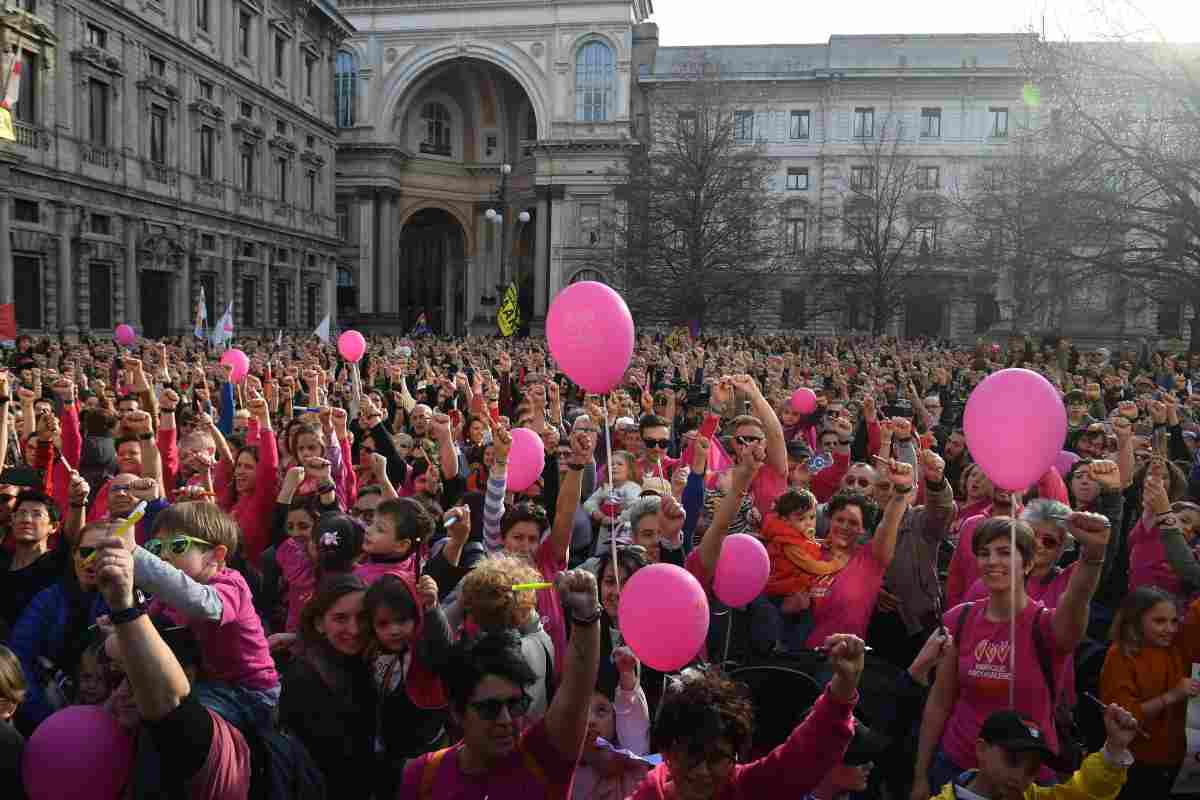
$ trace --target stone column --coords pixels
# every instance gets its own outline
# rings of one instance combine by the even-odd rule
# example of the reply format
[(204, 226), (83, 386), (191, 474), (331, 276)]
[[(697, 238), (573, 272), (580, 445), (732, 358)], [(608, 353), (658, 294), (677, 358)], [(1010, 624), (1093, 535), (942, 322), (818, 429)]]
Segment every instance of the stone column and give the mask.
[(137, 262), (138, 256), (137, 250), (138, 244), (138, 222), (133, 216), (127, 216), (123, 218), (125, 239), (125, 273), (124, 306), (123, 310), (125, 323), (140, 329), (140, 296), (138, 266)]
[(266, 331), (272, 330), (273, 326), (271, 312), (272, 301), (271, 280), (271, 262), (273, 254), (273, 246), (265, 243), (262, 246), (262, 270), (261, 274), (263, 319), (259, 327)]
[[(337, 263), (336, 257), (330, 257), (326, 266), (324, 282), (325, 294), (325, 313), (329, 314), (331, 330), (336, 329), (338, 324), (337, 319), (336, 277)], [(324, 317), (323, 313), (317, 316)]]
[(221, 317), (228, 306), (234, 299), (234, 279), (236, 248), (236, 239), (231, 235), (225, 238), (224, 245), (224, 255), (222, 267), (223, 291), (223, 296), (220, 303), (214, 303), (214, 314), (216, 318), (209, 321), (210, 327), (216, 324), (217, 319)]
[(388, 190), (380, 193), (378, 270), (377, 307), (380, 312), (395, 314), (399, 308), (397, 271), (399, 234), (398, 225), (398, 195)]
[(357, 197), (359, 221), (358, 230), (359, 266), (357, 279), (359, 311), (363, 313), (374, 313), (376, 309), (375, 282), (375, 255), (374, 251), (375, 235), (375, 196), (373, 192), (364, 192)]
[(307, 327), (307, 320), (305, 316), (307, 309), (305, 304), (306, 294), (304, 286), (304, 269), (309, 255), (306, 250), (297, 261), (297, 266), (295, 272), (293, 295), (295, 308), (295, 312), (291, 327), (298, 329)]
[(76, 302), (72, 266), (72, 235), (76, 214), (73, 208), (65, 204), (58, 204), (56, 208), (58, 246), (57, 263), (58, 326), (61, 331), (66, 332), (75, 330), (75, 310)]
[(185, 234), (184, 238), (188, 243), (186, 251), (180, 257), (179, 277), (180, 315), (179, 332), (186, 335), (194, 321), (194, 309), (191, 305), (192, 295), (192, 263), (194, 256), (190, 236)]
[(14, 268), (10, 234), (11, 230), (12, 197), (8, 192), (0, 189), (0, 303), (11, 305), (14, 301)]
[(535, 223), (534, 261), (533, 265), (534, 277), (534, 297), (533, 320), (537, 322), (543, 321), (547, 312), (547, 292), (549, 272), (549, 234), (550, 230), (549, 197), (548, 190), (538, 192)]

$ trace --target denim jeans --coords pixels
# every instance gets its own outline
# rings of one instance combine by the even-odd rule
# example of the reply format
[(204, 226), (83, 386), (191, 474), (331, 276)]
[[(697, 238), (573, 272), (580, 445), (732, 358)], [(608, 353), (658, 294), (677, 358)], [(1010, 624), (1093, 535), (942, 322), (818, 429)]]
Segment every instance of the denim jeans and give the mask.
[(199, 682), (192, 688), (192, 696), (204, 706), (217, 713), (228, 722), (241, 730), (268, 729), (273, 726), (281, 690), (279, 685), (266, 690), (256, 690), (219, 683)]
[(944, 786), (950, 783), (961, 775), (965, 770), (950, 760), (943, 750), (939, 748), (936, 752), (928, 773), (929, 787), (932, 796), (936, 796)]

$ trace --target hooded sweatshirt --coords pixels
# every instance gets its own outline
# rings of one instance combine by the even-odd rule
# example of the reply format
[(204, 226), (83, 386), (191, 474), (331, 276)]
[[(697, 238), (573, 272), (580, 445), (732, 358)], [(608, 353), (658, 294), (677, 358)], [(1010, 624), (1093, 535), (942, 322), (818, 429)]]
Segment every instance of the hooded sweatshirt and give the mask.
[[(854, 727), (852, 713), (855, 702), (845, 702), (835, 697), (827, 690), (819, 698), (806, 719), (796, 727), (785, 742), (763, 757), (751, 763), (735, 765), (729, 780), (716, 794), (712, 800), (790, 800), (813, 790), (822, 780), (833, 765), (841, 762), (853, 735)], [(655, 767), (632, 795), (631, 800), (666, 800), (670, 773), (669, 766), (664, 762)]]
[[(1068, 781), (1062, 784), (1051, 786), (1030, 785), (1023, 793), (1024, 800), (1110, 800), (1117, 797), (1126, 779), (1127, 768), (1114, 765), (1103, 752), (1097, 752), (1088, 756)], [(934, 800), (957, 800), (954, 782), (946, 784)]]

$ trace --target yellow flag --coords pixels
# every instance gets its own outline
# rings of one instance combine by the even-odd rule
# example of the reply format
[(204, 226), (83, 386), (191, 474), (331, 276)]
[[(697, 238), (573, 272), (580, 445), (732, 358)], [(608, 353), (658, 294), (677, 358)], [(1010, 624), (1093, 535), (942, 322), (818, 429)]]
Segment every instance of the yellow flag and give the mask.
[(502, 336), (510, 337), (520, 328), (521, 318), (517, 292), (515, 283), (510, 283), (505, 291), (500, 305), (497, 312), (497, 325)]
[(0, 140), (15, 141), (15, 134), (12, 121), (12, 116), (10, 111), (7, 107), (0, 106)]

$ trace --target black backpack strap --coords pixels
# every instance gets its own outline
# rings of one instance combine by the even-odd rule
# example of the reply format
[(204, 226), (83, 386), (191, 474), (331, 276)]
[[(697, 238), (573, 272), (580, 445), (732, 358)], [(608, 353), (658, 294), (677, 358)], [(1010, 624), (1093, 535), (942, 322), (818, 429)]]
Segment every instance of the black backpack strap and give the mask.
[(554, 693), (553, 677), (555, 669), (554, 659), (550, 652), (549, 648), (543, 640), (541, 644), (545, 655), (546, 673), (544, 678), (547, 702), (547, 708), (553, 699)]
[(956, 623), (954, 634), (954, 642), (956, 649), (961, 641), (961, 635), (964, 629), (967, 618), (974, 606), (974, 602), (964, 603), (965, 607), (961, 613)]
[(1041, 629), (1042, 614), (1048, 609), (1042, 605), (1035, 619), (1033, 629), (1033, 641), (1035, 653), (1049, 693), (1051, 709), (1057, 705), (1057, 694), (1050, 654)]

